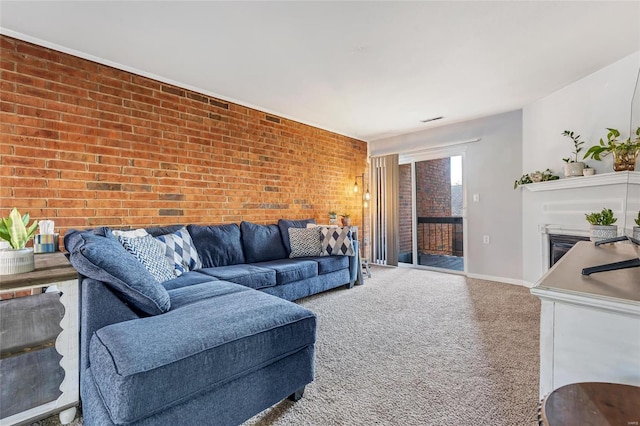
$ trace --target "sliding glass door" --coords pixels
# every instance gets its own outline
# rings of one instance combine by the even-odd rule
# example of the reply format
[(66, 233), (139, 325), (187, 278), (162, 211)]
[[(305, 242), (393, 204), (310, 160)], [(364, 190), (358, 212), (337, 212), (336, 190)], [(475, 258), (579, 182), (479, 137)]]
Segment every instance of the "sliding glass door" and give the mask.
[(464, 271), (464, 239), (463, 210), (464, 198), (462, 171), (462, 155), (411, 162), (400, 165), (400, 227), (399, 232), (400, 252), (399, 261), (417, 266), (456, 271)]

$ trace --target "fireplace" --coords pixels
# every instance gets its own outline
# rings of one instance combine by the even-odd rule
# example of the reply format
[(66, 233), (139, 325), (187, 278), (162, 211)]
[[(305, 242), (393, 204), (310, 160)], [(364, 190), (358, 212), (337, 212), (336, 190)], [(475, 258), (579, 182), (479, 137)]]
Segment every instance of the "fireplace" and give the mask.
[(590, 241), (589, 237), (572, 235), (556, 234), (548, 234), (549, 248), (549, 267), (551, 267), (579, 241)]

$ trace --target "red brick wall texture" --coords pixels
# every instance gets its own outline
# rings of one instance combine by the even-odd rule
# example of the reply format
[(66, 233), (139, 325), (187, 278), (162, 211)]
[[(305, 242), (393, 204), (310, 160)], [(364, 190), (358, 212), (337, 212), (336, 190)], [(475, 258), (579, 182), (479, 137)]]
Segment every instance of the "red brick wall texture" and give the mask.
[(352, 191), (354, 177), (366, 172), (367, 143), (242, 106), (8, 37), (0, 35), (0, 216), (7, 216), (13, 206), (35, 219), (53, 219), (62, 235), (66, 229), (101, 226), (136, 227), (182, 223), (214, 224), (247, 221), (272, 224), (279, 218), (313, 218), (325, 224), (329, 209), (352, 213), (352, 224), (361, 224), (361, 201)]
[[(416, 204), (418, 217), (451, 217), (451, 191), (450, 158), (416, 162)], [(418, 224), (417, 235), (418, 251), (422, 253), (439, 254), (453, 254), (452, 238), (453, 234), (453, 226), (449, 224)], [(412, 248), (411, 222), (412, 218), (412, 211), (411, 164), (400, 165), (400, 230), (399, 235), (401, 252), (411, 252)]]

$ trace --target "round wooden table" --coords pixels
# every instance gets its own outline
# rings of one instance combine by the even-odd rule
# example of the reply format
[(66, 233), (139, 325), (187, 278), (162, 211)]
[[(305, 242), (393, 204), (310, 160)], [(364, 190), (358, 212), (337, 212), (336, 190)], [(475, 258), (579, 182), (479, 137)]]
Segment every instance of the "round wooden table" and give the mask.
[(541, 426), (547, 426), (640, 426), (640, 387), (620, 384), (590, 382), (566, 385), (555, 390), (545, 397), (541, 404)]

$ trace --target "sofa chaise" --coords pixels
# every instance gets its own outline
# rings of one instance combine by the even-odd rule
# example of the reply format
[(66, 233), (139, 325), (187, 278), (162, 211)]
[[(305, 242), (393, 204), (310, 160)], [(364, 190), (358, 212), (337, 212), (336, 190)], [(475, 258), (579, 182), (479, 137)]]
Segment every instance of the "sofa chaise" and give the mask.
[(348, 229), (310, 228), (312, 220), (294, 221), (280, 220), (276, 226), (248, 223), (208, 226), (198, 225), (157, 227), (134, 231), (119, 231), (106, 228), (67, 231), (65, 242), (71, 263), (79, 271), (81, 296), (80, 341), (80, 387), (85, 425), (174, 425), (179, 424), (232, 425), (241, 423), (265, 409), (288, 397), (294, 401), (302, 397), (305, 386), (314, 379), (314, 347), (316, 336), (316, 318), (314, 313), (290, 301), (339, 286), (354, 286), (358, 262), (358, 242), (350, 237)]

